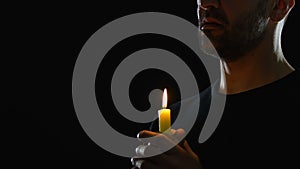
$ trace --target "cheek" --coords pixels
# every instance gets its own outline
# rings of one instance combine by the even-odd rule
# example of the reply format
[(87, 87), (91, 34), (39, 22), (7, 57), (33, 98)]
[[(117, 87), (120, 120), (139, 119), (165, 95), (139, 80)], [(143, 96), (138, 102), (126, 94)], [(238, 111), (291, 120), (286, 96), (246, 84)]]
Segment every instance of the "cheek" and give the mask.
[(251, 11), (251, 9), (253, 9), (255, 5), (254, 6), (256, 0), (220, 0), (221, 6), (227, 18), (229, 23), (235, 23), (237, 22)]

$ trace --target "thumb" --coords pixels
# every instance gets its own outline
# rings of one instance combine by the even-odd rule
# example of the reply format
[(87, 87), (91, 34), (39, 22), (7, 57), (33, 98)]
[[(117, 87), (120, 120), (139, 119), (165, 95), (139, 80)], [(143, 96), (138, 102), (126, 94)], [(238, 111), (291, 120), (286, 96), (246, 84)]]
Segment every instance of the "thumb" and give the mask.
[(175, 129), (171, 129), (171, 135), (168, 135), (168, 136), (174, 143), (175, 144), (176, 144), (182, 148), (184, 148), (183, 144), (185, 140), (184, 141), (186, 134), (186, 133), (184, 129), (180, 128), (176, 130)]
[(185, 140), (183, 140), (183, 143), (181, 145), (187, 152), (191, 154), (196, 155), (192, 149), (189, 145), (187, 141)]
[(172, 140), (177, 143), (179, 144), (183, 144), (184, 139), (186, 135), (186, 131), (185, 133), (184, 129), (180, 128), (181, 129), (173, 130), (172, 133)]
[(173, 135), (173, 138), (174, 136), (177, 140), (181, 140), (179, 144), (178, 142), (179, 145), (189, 153), (196, 155), (192, 149), (189, 145), (187, 141), (183, 138), (186, 136), (186, 133), (184, 129), (181, 128), (176, 130), (175, 131)]

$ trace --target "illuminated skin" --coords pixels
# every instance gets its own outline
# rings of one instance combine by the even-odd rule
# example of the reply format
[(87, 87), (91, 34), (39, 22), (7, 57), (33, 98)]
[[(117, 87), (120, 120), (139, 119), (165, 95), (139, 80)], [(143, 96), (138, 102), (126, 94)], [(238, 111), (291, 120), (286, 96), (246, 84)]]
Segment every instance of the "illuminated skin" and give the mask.
[[(233, 94), (242, 92), (262, 86), (275, 81), (294, 71), (294, 68), (289, 65), (285, 58), (281, 48), (281, 33), (285, 19), (295, 3), (295, 0), (198, 0), (199, 8), (198, 14), (200, 23), (199, 27), (207, 36), (213, 44), (222, 60), (220, 64), (222, 71), (220, 87), (220, 92), (228, 94)], [(153, 168), (158, 169), (197, 169), (201, 168), (201, 161), (191, 149), (186, 141), (182, 145), (174, 145), (173, 149), (167, 153), (163, 153), (154, 157), (143, 158), (144, 148), (137, 147), (137, 157), (132, 158), (133, 164), (133, 168), (149, 169)], [(157, 135), (157, 133), (146, 131), (139, 136), (148, 137)], [(161, 136), (165, 143), (173, 144), (171, 140), (168, 136)], [(184, 132), (179, 129), (172, 132), (181, 134)]]
[[(199, 4), (198, 12), (199, 22), (200, 28), (209, 38), (217, 50), (221, 57), (228, 61), (233, 61), (244, 55), (257, 46), (265, 36), (268, 19), (266, 5), (269, 1), (265, 0), (241, 1), (228, 0), (224, 1), (211, 1), (207, 3), (203, 3), (201, 8)], [(258, 1), (257, 4), (253, 2)]]
[(203, 0), (199, 3), (198, 12), (200, 29), (208, 36), (223, 61), (221, 62), (222, 76), (220, 90), (222, 93), (233, 94), (242, 92), (262, 86), (277, 80), (292, 72), (294, 70), (286, 60), (282, 52), (281, 43), (281, 33), (285, 18), (294, 5), (295, 0), (245, 0), (241, 1), (237, 0)]

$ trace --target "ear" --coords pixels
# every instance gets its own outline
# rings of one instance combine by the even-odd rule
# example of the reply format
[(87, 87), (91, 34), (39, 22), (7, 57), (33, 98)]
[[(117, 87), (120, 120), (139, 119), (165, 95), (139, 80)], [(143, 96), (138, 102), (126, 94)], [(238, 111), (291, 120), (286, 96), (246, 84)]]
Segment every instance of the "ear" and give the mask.
[(278, 22), (285, 18), (289, 12), (293, 7), (295, 4), (295, 0), (275, 0), (274, 3), (271, 13), (270, 17), (272, 21), (277, 22)]

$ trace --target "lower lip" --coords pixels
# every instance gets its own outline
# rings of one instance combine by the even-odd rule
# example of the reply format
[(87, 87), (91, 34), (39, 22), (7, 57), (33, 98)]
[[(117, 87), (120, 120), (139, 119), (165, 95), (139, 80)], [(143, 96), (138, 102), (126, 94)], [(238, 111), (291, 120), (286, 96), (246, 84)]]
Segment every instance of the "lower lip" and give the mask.
[(201, 30), (205, 31), (208, 30), (206, 31), (211, 30), (216, 30), (223, 29), (223, 26), (219, 24), (204, 24), (201, 28)]

